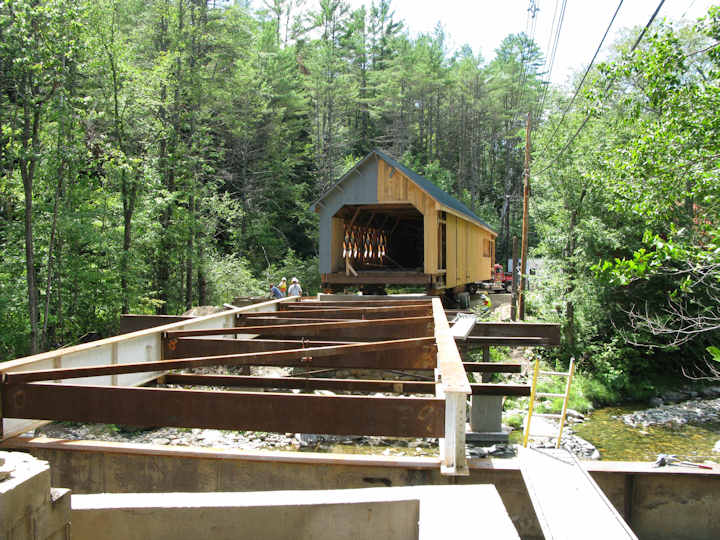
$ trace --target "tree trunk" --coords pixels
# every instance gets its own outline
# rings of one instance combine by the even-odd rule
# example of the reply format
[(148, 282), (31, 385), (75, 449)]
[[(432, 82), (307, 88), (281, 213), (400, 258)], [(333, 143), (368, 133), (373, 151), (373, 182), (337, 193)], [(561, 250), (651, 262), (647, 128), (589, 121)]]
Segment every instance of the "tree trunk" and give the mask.
[(39, 293), (37, 288), (33, 236), (33, 202), (32, 197), (34, 176), (39, 147), (38, 134), (40, 118), (40, 109), (37, 105), (32, 111), (30, 104), (26, 101), (24, 108), (24, 122), (22, 136), (22, 143), (23, 153), (19, 160), (24, 192), (24, 205), (25, 215), (24, 224), (27, 294), (31, 333), (30, 347), (31, 355), (39, 352), (40, 341), (39, 326)]

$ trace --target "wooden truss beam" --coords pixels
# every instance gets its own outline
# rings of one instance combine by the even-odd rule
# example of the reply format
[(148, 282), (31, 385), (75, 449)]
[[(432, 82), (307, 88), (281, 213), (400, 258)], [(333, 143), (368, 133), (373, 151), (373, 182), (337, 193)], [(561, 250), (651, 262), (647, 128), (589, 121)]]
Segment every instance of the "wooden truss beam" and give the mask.
[(261, 388), (285, 388), (309, 390), (317, 389), (368, 392), (388, 392), (401, 394), (414, 393), (434, 394), (436, 383), (429, 381), (405, 381), (383, 380), (321, 378), (303, 377), (271, 377), (249, 376), (227, 376), (180, 374), (169, 374), (164, 377), (164, 384), (236, 387)]
[(320, 396), (316, 395), (234, 392), (33, 383), (6, 385), (1, 397), (5, 417), (67, 421), (110, 423), (151, 427), (169, 426), (262, 431), (337, 434), (359, 434), (406, 437), (437, 437), (443, 435), (444, 401), (436, 398), (422, 398), (346, 396)]
[(445, 432), (440, 444), (441, 472), (454, 475), (469, 475), (465, 451), (465, 435), (467, 418), (466, 411), (467, 395), (471, 393), (469, 382), (453, 337), (450, 330), (440, 299), (435, 297), (432, 301), (433, 310), (435, 339), (438, 347), (436, 376), (441, 384), (437, 385), (436, 395), (445, 399), (446, 404), (445, 415)]
[(358, 272), (358, 276), (349, 276), (343, 273), (331, 273), (323, 274), (321, 279), (323, 283), (334, 284), (377, 284), (384, 285), (391, 284), (414, 285), (426, 285), (431, 283), (432, 275), (418, 272), (392, 272), (368, 271), (366, 272)]
[[(411, 350), (417, 357), (425, 356), (426, 360), (432, 360), (433, 338), (421, 338), (357, 344), (250, 353), (136, 363), (104, 365), (76, 368), (68, 368), (28, 371), (5, 374), (5, 383), (24, 383), (36, 381), (58, 380), (120, 374), (190, 368), (218, 365), (274, 365), (278, 366), (299, 365), (310, 367), (357, 367), (382, 365), (381, 369), (415, 369), (404, 367), (396, 367), (395, 357), (399, 351)], [(370, 354), (374, 359), (363, 359), (364, 354)], [(387, 365), (381, 360), (387, 360)]]

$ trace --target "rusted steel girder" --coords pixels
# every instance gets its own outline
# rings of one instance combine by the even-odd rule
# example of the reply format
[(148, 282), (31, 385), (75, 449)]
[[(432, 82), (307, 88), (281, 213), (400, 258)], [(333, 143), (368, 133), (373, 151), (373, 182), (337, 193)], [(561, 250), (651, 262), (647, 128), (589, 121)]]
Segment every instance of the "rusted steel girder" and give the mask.
[(328, 323), (350, 322), (363, 320), (359, 317), (346, 316), (330, 318), (312, 317), (301, 318), (295, 317), (283, 317), (276, 314), (275, 316), (255, 317), (249, 318), (241, 317), (236, 320), (236, 327), (259, 326), (268, 326), (291, 325), (305, 324)]
[(542, 346), (548, 344), (548, 339), (541, 337), (515, 337), (473, 336), (469, 336), (460, 338), (456, 337), (456, 341), (462, 341), (462, 345), (472, 348), (476, 347), (497, 346), (509, 346), (513, 347), (522, 346)]
[(470, 386), (472, 391), (472, 395), (484, 395), (517, 396), (529, 396), (531, 392), (531, 386), (523, 384), (505, 384), (483, 383), (471, 383)]
[(169, 426), (261, 431), (339, 434), (357, 434), (408, 437), (443, 437), (445, 402), (437, 398), (420, 398), (345, 396), (326, 396), (295, 394), (255, 393), (96, 386), (33, 383), (5, 385), (1, 397), (4, 416), (14, 418), (109, 423), (154, 427)]
[(516, 322), (477, 322), (471, 331), (470, 336), (477, 337), (512, 338), (512, 337), (525, 338), (542, 338), (541, 345), (559, 345), (560, 341), (560, 325), (556, 323), (538, 323)]
[(277, 316), (283, 318), (316, 318), (339, 319), (368, 319), (401, 318), (432, 315), (432, 309), (430, 304), (416, 305), (385, 307), (375, 307), (369, 308), (365, 307), (347, 308), (318, 306), (306, 309), (292, 309), (268, 312), (250, 312), (237, 314), (237, 319), (251, 319), (261, 317)]
[[(266, 365), (286, 366), (289, 362), (308, 367), (357, 367), (352, 364), (357, 363), (361, 368), (363, 363), (362, 357), (366, 354), (383, 356), (393, 367), (382, 367), (382, 369), (413, 369), (395, 367), (394, 358), (399, 351), (412, 351), (419, 356), (423, 349), (427, 349), (428, 356), (432, 357), (433, 337), (412, 339), (310, 348), (302, 348), (289, 350), (234, 354), (228, 355), (135, 363), (106, 365), (77, 368), (66, 368), (19, 372), (5, 374), (5, 383), (24, 383), (38, 381), (56, 380), (140, 372), (163, 371), (174, 369), (191, 368), (218, 365), (258, 365), (258, 361)], [(376, 362), (366, 362), (375, 367)]]
[(406, 300), (391, 300), (393, 301), (375, 300), (329, 301), (322, 301), (314, 300), (298, 302), (286, 302), (277, 304), (279, 310), (308, 309), (317, 308), (321, 309), (340, 308), (366, 307), (370, 308), (377, 307), (391, 307), (421, 305), (431, 305), (431, 299), (410, 299)]
[(522, 373), (522, 365), (518, 363), (483, 362), (462, 362), (466, 372), (500, 373)]
[(169, 374), (164, 377), (164, 384), (212, 386), (218, 386), (268, 388), (316, 389), (370, 392), (389, 392), (401, 394), (415, 393), (435, 394), (435, 383), (430, 381), (406, 381), (384, 380), (320, 378), (302, 377), (272, 377), (250, 376), (226, 376), (183, 374)]
[(380, 341), (401, 338), (417, 338), (433, 335), (434, 328), (433, 317), (407, 317), (409, 318), (378, 319), (367, 321), (309, 323), (271, 326), (256, 326), (178, 331), (169, 331), (164, 335), (168, 339), (183, 337), (242, 334), (268, 336), (320, 338), (325, 339), (361, 340)]
[(257, 352), (276, 351), (363, 343), (357, 342), (303, 340), (299, 339), (292, 340), (270, 339), (231, 339), (212, 337), (189, 337), (169, 340), (163, 339), (163, 359), (172, 359), (200, 357)]
[[(312, 354), (303, 356), (298, 359), (279, 361), (271, 356), (254, 359), (245, 363), (234, 363), (236, 365), (301, 367), (310, 368), (321, 367), (357, 369), (425, 370), (433, 370), (436, 366), (436, 346), (427, 338), (419, 338), (427, 341), (418, 342), (402, 348), (395, 348), (366, 350), (361, 353), (349, 352), (323, 358)], [(166, 359), (194, 358), (203, 355), (229, 355), (266, 350), (272, 344), (272, 340), (243, 340), (200, 338), (179, 338), (174, 345), (174, 350), (170, 350), (168, 342), (165, 346)], [(309, 348), (320, 342), (298, 341), (291, 346), (295, 349)], [(369, 342), (374, 345), (387, 342)], [(288, 341), (278, 341), (278, 343), (288, 343)], [(288, 345), (283, 345), (282, 349), (287, 349)]]

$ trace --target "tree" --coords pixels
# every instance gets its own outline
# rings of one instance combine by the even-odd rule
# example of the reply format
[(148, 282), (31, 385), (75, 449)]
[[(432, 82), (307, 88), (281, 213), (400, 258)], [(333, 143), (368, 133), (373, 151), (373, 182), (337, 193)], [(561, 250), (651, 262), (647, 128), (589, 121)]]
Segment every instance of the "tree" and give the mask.
[(1, 63), (5, 69), (4, 89), (8, 104), (12, 109), (12, 120), (7, 130), (9, 134), (8, 158), (19, 170), (23, 185), (24, 201), (25, 270), (26, 274), (28, 306), (31, 334), (31, 352), (38, 352), (40, 345), (40, 331), (39, 296), (33, 228), (33, 210), (34, 184), (39, 161), (42, 157), (44, 149), (41, 143), (41, 131), (48, 104), (55, 94), (66, 82), (71, 65), (81, 53), (77, 37), (81, 32), (81, 11), (78, 4), (64, 0), (56, 0), (42, 3), (32, 0), (20, 0), (0, 3), (0, 32), (4, 36), (0, 48)]

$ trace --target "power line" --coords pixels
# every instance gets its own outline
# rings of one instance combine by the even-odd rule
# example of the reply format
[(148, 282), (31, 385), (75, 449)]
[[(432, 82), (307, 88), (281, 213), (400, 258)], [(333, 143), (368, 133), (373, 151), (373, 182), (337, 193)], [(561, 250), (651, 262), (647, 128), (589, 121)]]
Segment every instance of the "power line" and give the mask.
[(665, 2), (665, 0), (661, 0), (657, 7), (655, 11), (646, 25), (641, 32), (636, 41), (631, 49), (631, 54), (635, 50), (647, 31)]
[[(521, 64), (519, 76), (519, 86), (517, 98), (515, 104), (515, 110), (511, 124), (514, 126), (518, 120), (519, 110), (525, 95), (525, 84), (527, 80), (528, 70), (528, 59), (523, 55), (524, 48), (520, 48), (520, 54)], [(524, 36), (533, 42), (537, 22), (536, 17), (539, 10), (536, 4), (536, 0), (529, 0), (526, 19)]]
[[(571, 145), (590, 119), (592, 113), (588, 113), (578, 129), (563, 147), (556, 157), (543, 169), (535, 174), (541, 174), (551, 168)], [(633, 53), (641, 41), (648, 29), (652, 24), (663, 5), (666, 0), (661, 0), (654, 12), (638, 37), (630, 51), (631, 55)], [(608, 91), (614, 82), (616, 76), (612, 76), (606, 85), (605, 92)]]
[[(528, 45), (534, 44), (535, 35), (537, 26), (537, 12), (541, 10), (537, 7), (536, 0), (529, 0), (528, 14), (528, 18), (526, 22), (526, 33), (525, 37), (529, 40)], [(526, 91), (526, 85), (529, 73), (529, 57), (522, 57), (522, 72), (520, 84), (520, 95), (517, 104), (519, 107), (524, 99)], [(519, 112), (517, 110), (513, 123), (514, 124)]]
[(691, 0), (690, 4), (687, 7), (685, 11), (682, 15), (681, 17), (684, 18), (689, 11), (693, 6), (694, 5), (696, 0)]
[[(546, 77), (544, 82), (545, 86), (542, 93), (542, 98), (536, 111), (536, 117), (542, 113), (549, 89), (552, 74), (556, 57), (557, 49), (566, 11), (567, 0), (563, 0), (557, 27), (555, 27), (557, 16), (558, 0), (556, 0), (554, 13), (547, 48), (549, 55), (546, 59), (545, 65), (548, 65), (548, 57), (549, 59), (549, 65)], [(553, 37), (553, 29), (554, 31), (554, 40)]]
[(564, 110), (560, 120), (556, 125), (550, 138), (550, 141), (554, 139), (555, 135), (565, 119), (567, 114), (574, 104), (575, 100), (583, 86), (586, 79), (606, 39), (619, 11), (620, 10), (624, 0), (620, 0), (620, 1), (592, 58), (583, 75), (581, 80), (576, 89), (570, 101)]

